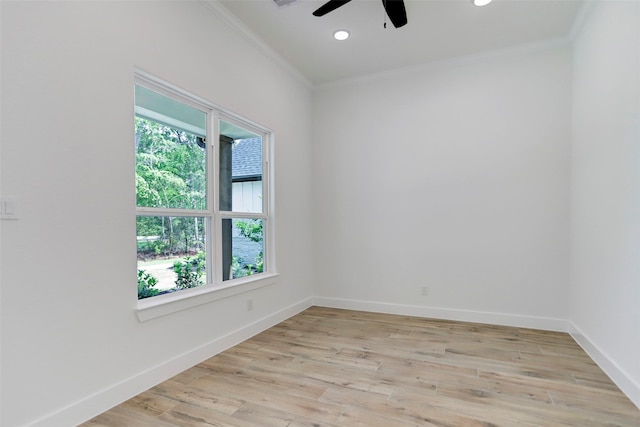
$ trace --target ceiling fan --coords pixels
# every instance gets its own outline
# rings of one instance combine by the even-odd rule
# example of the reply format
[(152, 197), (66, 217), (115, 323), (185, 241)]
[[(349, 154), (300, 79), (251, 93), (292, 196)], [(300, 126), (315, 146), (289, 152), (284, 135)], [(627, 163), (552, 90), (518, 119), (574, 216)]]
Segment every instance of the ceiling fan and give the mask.
[[(404, 26), (408, 22), (404, 2), (404, 0), (382, 0), (383, 5), (386, 12), (393, 25), (397, 28)], [(342, 6), (351, 1), (352, 0), (330, 0), (312, 13), (314, 14), (312, 15), (320, 17)]]

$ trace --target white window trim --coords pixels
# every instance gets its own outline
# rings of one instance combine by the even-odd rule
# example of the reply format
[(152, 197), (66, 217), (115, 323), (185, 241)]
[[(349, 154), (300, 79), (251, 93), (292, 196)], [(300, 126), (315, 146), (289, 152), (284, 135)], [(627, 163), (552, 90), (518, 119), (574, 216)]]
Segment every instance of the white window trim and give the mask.
[[(219, 255), (221, 243), (209, 236), (212, 252), (207, 261), (212, 282), (196, 288), (182, 290), (136, 301), (135, 311), (138, 319), (142, 322), (204, 304), (220, 300), (275, 284), (279, 275), (276, 270), (275, 241), (275, 218), (273, 210), (274, 185), (273, 154), (272, 144), (275, 135), (272, 130), (245, 118), (217, 105), (157, 78), (141, 70), (136, 70), (134, 76), (135, 83), (196, 108), (211, 112), (212, 117), (207, 119), (208, 135), (218, 135), (218, 119), (231, 120), (258, 132), (263, 138), (263, 212), (258, 215), (239, 212), (220, 212), (218, 207), (219, 197), (217, 184), (207, 193), (213, 196), (213, 206), (212, 225), (206, 233), (211, 234), (221, 221), (216, 219), (231, 218), (254, 218), (258, 216), (265, 220), (264, 234), (265, 272), (240, 278), (223, 281), (220, 269), (214, 271), (211, 264)], [(209, 152), (213, 157), (215, 167), (206, 186), (213, 186), (217, 179), (214, 175), (218, 170), (218, 157), (215, 152), (218, 142), (207, 144)], [(186, 212), (180, 211), (180, 215), (192, 216), (210, 211), (194, 211)], [(155, 212), (157, 208), (144, 208), (136, 208), (136, 212)]]
[(223, 299), (228, 298), (264, 287), (275, 284), (279, 275), (276, 273), (264, 273), (257, 275), (244, 277), (227, 281), (220, 286), (209, 284), (194, 288), (183, 290), (176, 292), (139, 300), (136, 307), (136, 314), (140, 322), (142, 322), (173, 313)]

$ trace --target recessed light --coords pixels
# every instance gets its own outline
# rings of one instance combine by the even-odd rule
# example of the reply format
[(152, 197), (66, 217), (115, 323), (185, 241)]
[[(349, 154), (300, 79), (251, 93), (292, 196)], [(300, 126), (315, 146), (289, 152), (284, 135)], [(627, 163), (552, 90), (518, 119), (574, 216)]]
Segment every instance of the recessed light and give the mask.
[(485, 6), (489, 4), (493, 0), (473, 0), (473, 4), (476, 6)]
[(333, 33), (333, 37), (337, 40), (342, 41), (347, 39), (348, 37), (349, 39), (350, 33), (346, 30), (337, 30)]

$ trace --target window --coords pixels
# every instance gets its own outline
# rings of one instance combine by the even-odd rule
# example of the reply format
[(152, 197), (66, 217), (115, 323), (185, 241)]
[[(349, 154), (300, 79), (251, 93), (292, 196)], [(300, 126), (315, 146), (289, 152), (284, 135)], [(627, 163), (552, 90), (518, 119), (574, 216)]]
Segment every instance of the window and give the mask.
[(198, 288), (217, 289), (247, 282), (273, 272), (268, 243), (269, 217), (267, 159), (269, 136), (268, 131), (181, 91), (137, 75), (135, 86), (136, 209), (138, 300)]

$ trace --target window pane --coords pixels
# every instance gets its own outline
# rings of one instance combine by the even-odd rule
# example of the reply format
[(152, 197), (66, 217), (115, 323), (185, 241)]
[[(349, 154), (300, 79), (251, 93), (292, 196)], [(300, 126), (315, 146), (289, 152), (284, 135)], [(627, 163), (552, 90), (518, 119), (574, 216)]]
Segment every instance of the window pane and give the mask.
[(200, 286), (207, 283), (205, 238), (207, 218), (196, 217), (137, 216), (137, 235), (138, 299), (154, 296), (158, 294), (172, 292), (183, 289)]
[[(136, 117), (135, 121), (136, 167), (136, 185), (137, 207), (169, 208), (207, 210), (206, 191), (206, 132), (204, 128), (206, 113), (145, 89), (144, 94), (154, 94), (151, 98), (140, 95), (139, 87), (136, 87)], [(174, 111), (175, 116), (167, 116)]]
[(220, 121), (220, 178), (219, 182), (220, 188), (220, 210), (225, 211), (261, 213), (263, 209), (262, 178), (262, 166), (263, 162), (262, 151), (263, 140), (260, 136), (230, 123)]
[(223, 279), (225, 280), (242, 277), (264, 272), (264, 236), (263, 232), (264, 220), (260, 219), (245, 219), (233, 218), (233, 219), (222, 219), (223, 233), (223, 262), (225, 270), (223, 273)]

